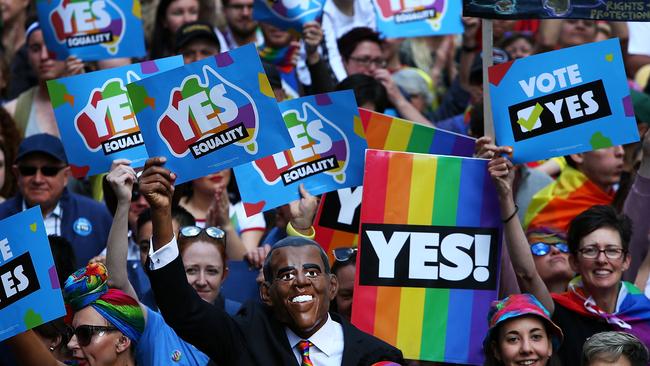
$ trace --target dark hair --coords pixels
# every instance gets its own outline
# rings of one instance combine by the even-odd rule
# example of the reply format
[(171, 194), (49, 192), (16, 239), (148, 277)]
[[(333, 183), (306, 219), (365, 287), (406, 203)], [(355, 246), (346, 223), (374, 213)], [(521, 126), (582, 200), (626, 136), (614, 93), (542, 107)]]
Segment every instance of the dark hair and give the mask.
[(355, 266), (356, 264), (356, 257), (357, 253), (355, 252), (350, 255), (350, 256), (347, 260), (343, 261), (341, 261), (335, 260), (334, 263), (331, 268), (331, 272), (334, 274), (337, 274), (339, 270), (349, 265)]
[(567, 243), (571, 252), (575, 254), (578, 251), (581, 239), (598, 229), (603, 228), (610, 228), (615, 230), (619, 233), (624, 251), (628, 250), (630, 240), (632, 232), (632, 224), (630, 218), (623, 214), (618, 214), (612, 206), (600, 205), (596, 205), (584, 211), (574, 218), (570, 223), (567, 238)]
[(152, 221), (152, 217), (151, 210), (150, 208), (146, 208), (139, 214), (136, 223), (136, 232), (139, 231), (142, 226), (148, 222)]
[(293, 247), (314, 246), (319, 249), (321, 259), (324, 265), (324, 271), (327, 275), (331, 273), (329, 262), (327, 255), (321, 246), (316, 242), (310, 239), (302, 237), (290, 236), (276, 242), (273, 246), (265, 259), (263, 269), (264, 278), (265, 282), (272, 282), (273, 274), (270, 267), (270, 263), (275, 250), (286, 247)]
[(524, 33), (520, 32), (513, 32), (508, 34), (503, 38), (499, 44), (498, 48), (504, 49), (512, 44), (516, 41), (522, 39), (528, 42), (531, 46), (535, 47), (535, 41), (531, 34)]
[(366, 27), (358, 27), (350, 30), (338, 39), (337, 44), (339, 52), (344, 61), (348, 61), (350, 57), (359, 44), (365, 41), (376, 43), (380, 47), (382, 47), (382, 42), (379, 36), (379, 34), (370, 28)]
[(61, 337), (60, 341), (53, 347), (56, 349), (62, 347), (66, 348), (66, 346), (73, 334), (72, 328), (66, 324), (63, 317), (61, 317), (40, 325), (34, 328), (34, 331), (40, 335), (40, 336), (49, 340), (53, 340), (59, 337)]
[[(16, 123), (10, 114), (2, 107), (0, 107), (0, 146), (5, 154), (5, 164), (10, 167), (13, 163), (17, 154), (18, 147), (22, 140), (20, 133), (16, 126)], [(16, 194), (17, 188), (16, 180), (12, 170), (5, 168), (5, 184), (0, 190), (0, 196), (7, 198)]]
[(196, 225), (196, 221), (193, 215), (183, 207), (179, 205), (173, 205), (171, 211), (172, 215), (172, 219), (176, 220), (180, 227), (188, 226), (192, 226)]
[[(178, 0), (161, 0), (157, 8), (154, 22), (154, 26), (151, 38), (150, 59), (155, 59), (173, 55), (175, 40), (175, 34), (171, 33), (169, 29), (164, 26), (167, 10), (172, 3)], [(199, 8), (199, 18), (201, 17), (202, 1), (198, 0)]]
[(69, 241), (65, 238), (60, 236), (50, 235), (48, 239), (58, 277), (59, 283), (62, 286), (70, 275), (77, 270), (75, 254)]
[(341, 81), (336, 88), (337, 91), (351, 89), (353, 90), (358, 107), (369, 102), (374, 104), (377, 112), (383, 113), (389, 104), (386, 89), (381, 83), (372, 77), (362, 74), (353, 74)]

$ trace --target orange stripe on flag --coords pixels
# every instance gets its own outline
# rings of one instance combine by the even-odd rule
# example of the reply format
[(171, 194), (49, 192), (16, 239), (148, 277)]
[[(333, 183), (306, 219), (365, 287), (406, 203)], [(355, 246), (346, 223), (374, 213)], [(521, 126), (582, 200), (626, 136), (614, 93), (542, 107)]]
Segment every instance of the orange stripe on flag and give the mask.
[(407, 154), (394, 154), (390, 159), (388, 169), (388, 174), (386, 188), (387, 191), (384, 212), (384, 224), (400, 224), (408, 221), (410, 191), (411, 187), (412, 163), (412, 159), (413, 155)]
[(379, 114), (372, 114), (370, 118), (367, 123), (367, 126), (365, 130), (366, 138), (368, 144), (368, 148), (373, 149), (384, 149), (385, 144), (390, 130), (392, 118), (388, 116)]

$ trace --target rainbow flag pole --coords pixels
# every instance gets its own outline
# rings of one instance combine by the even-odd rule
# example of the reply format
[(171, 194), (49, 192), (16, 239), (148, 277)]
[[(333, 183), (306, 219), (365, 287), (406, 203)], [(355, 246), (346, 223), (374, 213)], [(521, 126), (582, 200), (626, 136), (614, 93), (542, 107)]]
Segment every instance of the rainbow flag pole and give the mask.
[[(483, 338), (487, 331), (487, 313), (491, 302), (497, 298), (499, 251), (501, 239), (500, 214), (495, 190), (488, 173), (487, 160), (374, 150), (367, 150), (366, 158), (359, 252), (353, 304), (352, 322), (359, 328), (384, 340), (402, 350), (405, 358), (443, 362), (481, 364), (483, 360), (481, 350)], [(473, 257), (473, 271), (462, 285), (435, 285), (440, 282), (430, 281), (433, 285), (412, 285), (408, 283), (377, 286), (360, 284), (363, 277), (372, 277), (371, 253), (375, 253), (375, 244), (369, 246), (368, 227), (413, 227), (417, 231), (456, 230), (467, 232), (474, 230), (493, 232), (489, 252), (489, 262), (479, 263), (478, 239), (467, 253)], [(489, 281), (479, 282), (477, 272), (486, 273), (485, 267), (489, 273)], [(409, 251), (402, 249), (396, 260)], [(444, 248), (436, 254), (444, 257)], [(409, 259), (401, 263), (408, 267)], [(396, 264), (395, 274), (401, 271)], [(440, 237), (444, 247), (443, 233)]]

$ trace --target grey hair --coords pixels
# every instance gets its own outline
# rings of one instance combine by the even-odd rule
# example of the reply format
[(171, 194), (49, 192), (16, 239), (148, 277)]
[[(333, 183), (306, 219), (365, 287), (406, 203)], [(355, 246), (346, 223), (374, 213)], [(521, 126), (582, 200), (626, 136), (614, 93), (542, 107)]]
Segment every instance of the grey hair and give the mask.
[(624, 332), (609, 331), (607, 332), (598, 333), (587, 339), (583, 347), (582, 366), (586, 366), (597, 360), (601, 360), (607, 362), (615, 362), (623, 355), (629, 360), (632, 366), (647, 366), (650, 356), (647, 347), (634, 335)]

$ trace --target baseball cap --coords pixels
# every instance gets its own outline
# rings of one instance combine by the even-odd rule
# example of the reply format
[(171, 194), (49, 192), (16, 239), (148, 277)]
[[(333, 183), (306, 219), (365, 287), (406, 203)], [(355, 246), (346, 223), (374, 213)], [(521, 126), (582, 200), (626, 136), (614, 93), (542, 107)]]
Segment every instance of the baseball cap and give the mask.
[(496, 335), (495, 331), (501, 323), (511, 319), (526, 316), (534, 316), (540, 318), (545, 322), (555, 352), (559, 348), (563, 340), (563, 335), (562, 330), (550, 319), (550, 313), (536, 297), (530, 294), (515, 294), (498, 301), (494, 301), (491, 306), (488, 316), (488, 323), (489, 329), (483, 343), (484, 350), (489, 348), (490, 344)]
[(32, 135), (24, 139), (19, 146), (16, 161), (17, 162), (26, 156), (33, 153), (41, 153), (49, 155), (58, 160), (67, 164), (67, 159), (62, 142), (59, 138), (49, 134), (43, 133)]
[(220, 43), (212, 26), (208, 23), (199, 21), (187, 23), (180, 27), (176, 33), (175, 44), (176, 52), (191, 42), (197, 39), (203, 39), (214, 43), (220, 50)]

